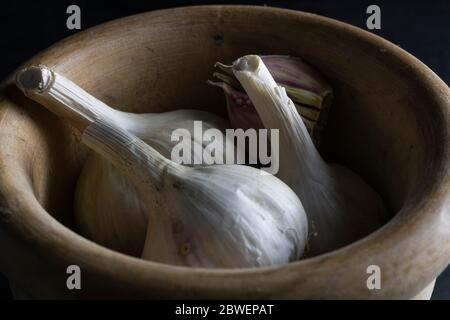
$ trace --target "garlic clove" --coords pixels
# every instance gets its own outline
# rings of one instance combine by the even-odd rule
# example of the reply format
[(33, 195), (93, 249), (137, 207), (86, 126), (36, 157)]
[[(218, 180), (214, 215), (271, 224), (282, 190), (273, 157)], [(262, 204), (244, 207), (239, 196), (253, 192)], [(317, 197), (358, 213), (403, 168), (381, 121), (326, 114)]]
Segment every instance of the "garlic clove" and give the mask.
[(297, 57), (278, 55), (268, 55), (260, 57), (277, 83), (285, 88), (289, 96), (294, 102), (314, 106), (318, 108), (322, 108), (323, 98), (331, 94), (332, 96), (332, 89), (323, 76), (315, 69), (306, 63), (301, 59)]
[(316, 255), (342, 247), (367, 235), (382, 225), (387, 219), (387, 212), (383, 202), (377, 193), (358, 176), (346, 168), (335, 164), (329, 165), (323, 160), (316, 149), (298, 112), (293, 102), (288, 96), (285, 88), (278, 85), (260, 57), (253, 55), (241, 57), (233, 63), (232, 70), (252, 101), (266, 129), (280, 129), (280, 152), (278, 156), (280, 166), (277, 176), (292, 188), (302, 200), (310, 223), (311, 237), (308, 243), (309, 255)]
[[(249, 98), (244, 92), (235, 89), (231, 86), (224, 82), (218, 82), (208, 81), (209, 84), (220, 87), (224, 90), (226, 99), (227, 109), (228, 114), (231, 125), (235, 128), (240, 128), (244, 130), (250, 129), (252, 128), (256, 129), (260, 129), (264, 128), (264, 127)], [(234, 111), (239, 109), (239, 112)]]
[[(319, 144), (321, 131), (326, 124), (330, 105), (333, 99), (333, 91), (323, 76), (316, 70), (299, 58), (295, 57), (279, 55), (260, 56), (278, 85), (283, 86), (286, 90), (287, 94), (293, 101), (316, 145)], [(243, 89), (240, 83), (236, 80), (231, 67), (217, 62), (216, 65), (223, 73), (216, 72), (212, 75), (222, 82), (217, 83), (209, 81), (209, 83), (223, 88), (226, 99), (228, 113), (232, 127), (245, 129), (254, 128), (258, 129), (263, 127), (262, 123), (252, 103)]]

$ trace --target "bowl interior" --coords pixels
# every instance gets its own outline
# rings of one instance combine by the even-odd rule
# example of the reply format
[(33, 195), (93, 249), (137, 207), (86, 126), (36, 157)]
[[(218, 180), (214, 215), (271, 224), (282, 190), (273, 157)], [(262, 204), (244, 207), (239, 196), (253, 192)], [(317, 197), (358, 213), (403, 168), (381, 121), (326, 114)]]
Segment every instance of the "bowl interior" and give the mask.
[[(203, 109), (225, 116), (225, 104), (222, 92), (206, 83), (214, 71), (213, 65), (217, 61), (228, 63), (245, 54), (286, 54), (301, 57), (322, 72), (334, 88), (335, 98), (327, 127), (322, 139), (321, 152), (327, 160), (345, 165), (359, 174), (382, 195), (391, 212), (398, 212), (404, 205), (416, 201), (407, 197), (418, 182), (432, 153), (428, 144), (433, 135), (432, 114), (426, 108), (426, 97), (415, 90), (415, 80), (407, 78), (407, 71), (390, 56), (388, 45), (378, 47), (360, 36), (336, 28), (324, 21), (316, 24), (312, 16), (299, 16), (283, 11), (275, 13), (268, 10), (245, 11), (213, 9), (196, 9), (185, 15), (180, 11), (150, 13), (147, 19), (137, 16), (119, 20), (82, 32), (54, 46), (32, 60), (27, 64), (45, 64), (62, 74), (114, 108), (134, 112), (160, 112), (183, 108)], [(72, 227), (72, 207), (74, 186), (88, 150), (80, 144), (78, 133), (40, 106), (24, 98), (11, 84), (7, 84), (3, 95), (10, 102), (7, 117), (15, 117), (16, 122), (6, 121), (2, 122), (3, 141), (8, 138), (8, 145), (14, 145), (14, 158), (10, 164), (45, 209), (65, 225)], [(4, 149), (1, 156), (5, 158), (8, 150)]]

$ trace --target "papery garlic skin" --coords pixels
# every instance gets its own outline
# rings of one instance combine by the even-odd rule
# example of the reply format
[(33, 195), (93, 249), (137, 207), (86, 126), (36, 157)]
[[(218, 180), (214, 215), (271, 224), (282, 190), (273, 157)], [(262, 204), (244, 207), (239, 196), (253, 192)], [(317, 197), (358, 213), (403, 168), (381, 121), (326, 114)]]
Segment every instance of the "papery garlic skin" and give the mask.
[(176, 251), (169, 255), (152, 235), (164, 228), (158, 221), (149, 225), (146, 243), (143, 252), (143, 258), (172, 264), (212, 268), (241, 268), (279, 265), (301, 259), (308, 235), (306, 216), (298, 198), (284, 183), (270, 175), (263, 175), (255, 169), (243, 166), (234, 166), (220, 165), (202, 169), (201, 173), (193, 171), (183, 179), (171, 178), (172, 182), (165, 196), (168, 209), (172, 216), (171, 222), (172, 228), (165, 237), (174, 240)]
[(273, 176), (247, 166), (233, 165), (198, 166), (190, 167), (179, 165), (163, 157), (152, 148), (134, 136), (114, 125), (97, 119), (84, 131), (83, 142), (97, 152), (107, 158), (134, 182), (141, 194), (154, 193), (156, 197), (146, 198), (147, 206), (152, 208), (150, 214), (146, 241), (142, 257), (149, 260), (177, 265), (214, 268), (243, 268), (278, 265), (297, 260), (302, 256), (308, 233), (308, 225), (302, 204), (294, 192), (280, 180)]
[(277, 84), (259, 56), (250, 55), (238, 59), (233, 65), (233, 72), (251, 99), (265, 127), (269, 129), (280, 129), (280, 139), (279, 170), (277, 176), (292, 188), (301, 199), (309, 219), (311, 236), (308, 242), (308, 254), (312, 256), (330, 251), (351, 243), (367, 235), (380, 227), (387, 218), (387, 212), (379, 195), (357, 175), (344, 167), (336, 165), (327, 165), (323, 160), (314, 145), (300, 116), (291, 100), (287, 95), (285, 89)]

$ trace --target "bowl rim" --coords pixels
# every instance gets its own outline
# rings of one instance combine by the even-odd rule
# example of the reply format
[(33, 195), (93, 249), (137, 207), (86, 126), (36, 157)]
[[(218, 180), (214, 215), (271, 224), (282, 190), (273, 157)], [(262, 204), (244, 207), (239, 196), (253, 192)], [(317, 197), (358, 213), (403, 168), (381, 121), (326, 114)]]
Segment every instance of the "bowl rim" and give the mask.
[[(411, 240), (420, 232), (422, 239), (428, 239), (430, 247), (443, 239), (450, 240), (450, 231), (441, 233), (432, 239), (423, 224), (434, 225), (450, 220), (450, 213), (445, 210), (449, 204), (450, 184), (449, 164), (450, 144), (448, 137), (450, 125), (448, 109), (450, 94), (450, 89), (434, 72), (410, 54), (388, 41), (367, 31), (340, 21), (310, 13), (287, 9), (247, 5), (204, 5), (172, 8), (147, 12), (113, 20), (82, 31), (53, 45), (37, 56), (43, 56), (50, 51), (64, 46), (89, 32), (113, 28), (117, 28), (117, 21), (123, 23), (132, 19), (145, 19), (150, 20), (157, 15), (193, 12), (199, 10), (204, 10), (214, 14), (223, 10), (282, 15), (289, 19), (293, 19), (313, 25), (318, 24), (333, 28), (375, 48), (385, 48), (385, 54), (390, 60), (398, 62), (408, 69), (409, 74), (420, 83), (421, 87), (442, 115), (443, 135), (447, 138), (440, 151), (440, 160), (434, 166), (435, 179), (430, 187), (428, 200), (423, 199), (413, 208), (402, 209), (385, 225), (366, 237), (342, 248), (314, 257), (280, 266), (240, 269), (208, 269), (173, 266), (144, 260), (113, 251), (82, 237), (60, 223), (44, 210), (35, 198), (23, 197), (14, 209), (19, 214), (8, 220), (14, 224), (34, 224), (36, 245), (58, 255), (72, 257), (74, 263), (107, 275), (118, 281), (117, 277), (126, 283), (131, 283), (138, 274), (144, 287), (151, 288), (160, 288), (163, 295), (176, 288), (180, 294), (190, 292), (195, 296), (237, 297), (239, 292), (256, 297), (284, 296), (283, 290), (303, 283), (314, 287), (318, 276), (326, 274), (335, 268), (339, 271), (343, 264), (349, 266), (348, 258), (357, 256), (369, 259), (382, 255), (384, 249), (388, 243), (397, 250), (407, 250), (410, 246), (406, 240)], [(416, 293), (436, 276), (450, 260), (450, 253), (440, 248), (441, 258), (438, 263), (428, 258), (428, 263), (434, 266), (429, 269), (422, 268), (423, 275), (418, 283), (394, 283), (383, 293), (383, 297), (399, 297), (411, 292)], [(378, 292), (362, 291), (359, 286), (348, 283), (349, 287), (347, 297), (376, 297)], [(346, 281), (331, 280), (331, 285), (342, 286)], [(27, 229), (16, 228), (15, 232), (23, 237)], [(51, 239), (59, 239), (58, 246), (53, 246)], [(167, 289), (167, 279), (171, 279), (169, 287), (173, 289)], [(97, 257), (89, 260), (79, 256)], [(49, 225), (54, 234), (49, 237)], [(355, 261), (355, 269), (359, 262)], [(0, 224), (4, 227), (2, 218)]]

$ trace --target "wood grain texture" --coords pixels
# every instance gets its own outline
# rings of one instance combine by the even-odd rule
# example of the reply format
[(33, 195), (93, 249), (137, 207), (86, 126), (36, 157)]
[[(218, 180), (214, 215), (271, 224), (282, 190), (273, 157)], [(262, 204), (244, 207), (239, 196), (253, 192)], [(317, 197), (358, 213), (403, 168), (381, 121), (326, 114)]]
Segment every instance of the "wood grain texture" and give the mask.
[[(225, 106), (221, 92), (205, 85), (216, 61), (230, 62), (246, 53), (298, 55), (326, 74), (336, 94), (321, 152), (327, 158), (348, 166), (360, 174), (379, 191), (395, 214), (389, 223), (373, 234), (351, 245), (328, 254), (275, 268), (232, 270), (208, 270), (181, 268), (143, 261), (108, 250), (81, 237), (71, 230), (73, 189), (86, 153), (75, 130), (20, 94), (9, 79), (4, 82), (0, 95), (0, 249), (2, 256), (0, 270), (8, 276), (13, 287), (27, 297), (46, 298), (332, 298), (411, 298), (435, 278), (450, 261), (450, 233), (449, 118), (450, 90), (435, 74), (419, 61), (396, 46), (372, 34), (339, 22), (314, 15), (280, 9), (243, 6), (209, 6), (164, 10), (132, 16), (92, 28), (60, 42), (29, 61), (24, 65), (45, 64), (72, 80), (113, 107), (133, 112), (173, 110), (179, 108), (199, 108), (225, 115)], [(66, 266), (78, 264), (82, 270), (82, 290), (66, 290)], [(369, 264), (380, 265), (382, 272), (382, 290), (368, 290), (366, 269)]]

